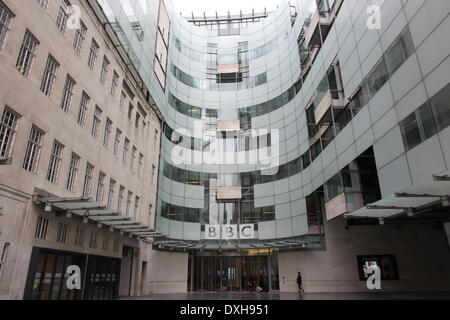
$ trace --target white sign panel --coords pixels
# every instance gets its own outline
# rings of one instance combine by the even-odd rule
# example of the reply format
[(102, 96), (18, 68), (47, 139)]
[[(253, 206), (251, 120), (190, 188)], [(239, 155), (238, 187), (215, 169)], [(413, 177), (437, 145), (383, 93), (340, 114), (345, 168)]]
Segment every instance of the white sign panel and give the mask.
[(255, 235), (254, 224), (236, 225), (219, 225), (213, 224), (215, 225), (205, 225), (205, 229), (204, 240), (223, 240), (254, 239)]

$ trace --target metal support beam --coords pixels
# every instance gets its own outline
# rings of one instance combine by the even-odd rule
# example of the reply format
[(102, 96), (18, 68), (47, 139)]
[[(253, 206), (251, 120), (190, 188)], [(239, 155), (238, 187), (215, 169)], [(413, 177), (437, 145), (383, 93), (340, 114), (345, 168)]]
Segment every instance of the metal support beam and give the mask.
[(366, 208), (370, 210), (372, 209), (377, 210), (375, 209), (390, 210), (403, 210), (414, 209), (411, 207), (406, 207), (388, 206), (371, 205), (367, 205)]
[(395, 193), (395, 196), (401, 198), (441, 198), (441, 196), (439, 195), (421, 194), (413, 194), (402, 192), (398, 192), (400, 193)]
[(438, 176), (440, 175), (433, 175), (433, 180), (436, 181), (450, 182), (450, 176), (446, 175)]

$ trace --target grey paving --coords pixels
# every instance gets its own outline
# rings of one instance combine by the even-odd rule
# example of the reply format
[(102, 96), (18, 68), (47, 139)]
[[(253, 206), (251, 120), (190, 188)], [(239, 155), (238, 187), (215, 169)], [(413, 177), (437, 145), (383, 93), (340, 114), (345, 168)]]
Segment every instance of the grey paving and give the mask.
[(450, 292), (439, 292), (417, 293), (412, 292), (394, 293), (374, 293), (370, 292), (364, 293), (305, 293), (301, 294), (295, 293), (277, 293), (279, 292), (256, 294), (258, 293), (240, 292), (196, 292), (194, 293), (166, 294), (156, 294), (147, 296), (126, 298), (121, 298), (121, 300), (190, 300), (194, 301), (211, 300), (450, 300)]

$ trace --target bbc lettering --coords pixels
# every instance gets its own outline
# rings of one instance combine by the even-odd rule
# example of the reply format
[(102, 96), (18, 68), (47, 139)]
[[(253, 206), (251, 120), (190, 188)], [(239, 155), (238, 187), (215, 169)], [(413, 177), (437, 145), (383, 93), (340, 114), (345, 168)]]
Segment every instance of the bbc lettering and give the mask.
[(205, 225), (205, 232), (204, 239), (209, 240), (232, 240), (243, 239), (241, 240), (250, 239), (255, 239), (255, 229), (253, 224), (246, 224), (242, 225)]

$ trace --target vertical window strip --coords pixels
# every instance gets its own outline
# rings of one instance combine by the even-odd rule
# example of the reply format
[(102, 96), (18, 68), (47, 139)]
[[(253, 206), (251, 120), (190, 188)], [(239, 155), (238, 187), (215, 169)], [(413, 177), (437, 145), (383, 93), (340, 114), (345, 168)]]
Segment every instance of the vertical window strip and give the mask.
[(73, 47), (76, 53), (79, 54), (81, 53), (86, 37), (87, 32), (87, 28), (83, 22), (83, 21), (80, 20), (80, 27), (76, 30), (74, 38)]
[(107, 205), (108, 210), (109, 209), (113, 209), (113, 203), (115, 192), (116, 181), (112, 179), (110, 181), (108, 196)]
[(114, 156), (118, 158), (119, 156), (119, 149), (121, 138), (122, 133), (121, 132), (119, 129), (116, 129), (116, 134), (115, 139), (114, 148), (113, 152)]
[(109, 70), (109, 67), (110, 63), (106, 56), (104, 56), (102, 65), (102, 69), (100, 78), (100, 82), (104, 85), (106, 82)]
[(49, 218), (47, 218), (40, 216), (42, 217), (38, 217), (38, 219), (35, 234), (35, 238), (45, 240), (47, 236), (48, 227), (49, 223)]
[(104, 194), (104, 180), (106, 176), (106, 174), (102, 172), (100, 172), (99, 175), (97, 188), (96, 201), (99, 204), (103, 204)]
[(68, 179), (66, 189), (73, 192), (75, 189), (76, 181), (79, 169), (80, 159), (80, 158), (77, 154), (73, 153), (72, 152), (72, 156), (69, 171)]
[(10, 23), (13, 17), (13, 15), (11, 11), (1, 2), (0, 3), (0, 53), (1, 51), (4, 43), (8, 32), (10, 27)]
[(89, 55), (88, 62), (88, 66), (92, 72), (93, 68), (94, 70), (96, 60), (98, 55), (99, 46), (98, 45), (94, 39), (92, 39), (92, 41)]
[(36, 172), (39, 160), (44, 132), (37, 127), (33, 126), (31, 130), (27, 147), (23, 164), (23, 168), (28, 171), (35, 173)]
[(115, 96), (116, 92), (118, 86), (119, 76), (116, 71), (114, 71), (113, 76), (111, 88), (111, 95), (114, 96)]
[(85, 198), (89, 198), (91, 195), (92, 183), (94, 167), (92, 164), (88, 163), (87, 164), (85, 176), (83, 187), (83, 197)]
[(57, 242), (60, 243), (66, 243), (68, 234), (69, 224), (65, 223), (59, 223), (57, 237)]
[(99, 129), (101, 121), (102, 110), (97, 106), (96, 105), (93, 121), (92, 131), (91, 133), (94, 138), (97, 138), (99, 133)]
[(82, 97), (81, 99), (79, 112), (77, 121), (80, 126), (84, 127), (86, 123), (87, 112), (88, 110), (88, 105), (90, 101), (90, 97), (83, 91), (82, 93)]
[(16, 65), (17, 70), (26, 77), (30, 75), (32, 67), (36, 54), (39, 43), (37, 39), (27, 30), (24, 37), (21, 47)]
[(62, 0), (58, 15), (56, 22), (56, 24), (59, 30), (64, 33), (66, 29), (68, 19), (69, 15), (69, 12), (71, 5), (67, 0)]
[(68, 75), (67, 75), (61, 103), (61, 109), (65, 112), (69, 114), (70, 112), (70, 108), (73, 95), (73, 91), (76, 84), (76, 82)]
[(112, 128), (113, 123), (108, 117), (106, 122), (105, 129), (105, 130), (103, 142), (104, 147), (108, 149), (109, 147), (110, 140)]
[(12, 153), (12, 149), (14, 144), (17, 131), (17, 126), (20, 116), (9, 108), (5, 107), (1, 120), (0, 125), (0, 156), (5, 158), (9, 158)]
[(47, 176), (47, 180), (53, 183), (57, 183), (59, 178), (59, 174), (62, 160), (62, 154), (64, 147), (63, 145), (55, 140), (53, 145), (52, 152), (50, 158), (49, 166)]
[(50, 96), (57, 73), (57, 72), (59, 68), (59, 63), (50, 55), (49, 55), (43, 77), (41, 85), (41, 90), (45, 95)]

